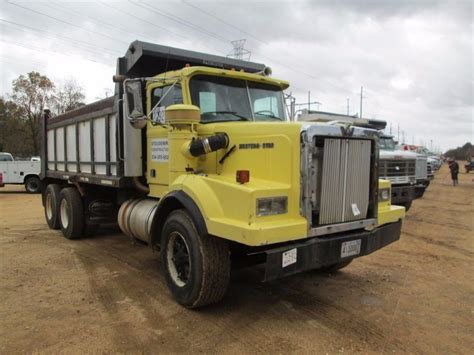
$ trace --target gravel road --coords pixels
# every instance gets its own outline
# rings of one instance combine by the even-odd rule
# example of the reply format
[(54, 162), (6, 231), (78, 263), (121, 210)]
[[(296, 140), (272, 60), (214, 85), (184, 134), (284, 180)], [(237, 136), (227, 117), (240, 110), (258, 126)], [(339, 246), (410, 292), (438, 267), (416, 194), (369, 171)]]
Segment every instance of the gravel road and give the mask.
[(234, 273), (228, 294), (220, 304), (197, 311), (186, 310), (174, 303), (167, 290), (159, 266), (157, 255), (144, 245), (135, 244), (117, 230), (99, 231), (95, 236), (76, 241), (65, 240), (59, 231), (50, 231), (44, 220), (40, 196), (26, 194), (23, 187), (8, 187), (0, 189), (0, 327), (0, 352), (4, 354), (24, 352), (68, 353), (89, 352), (252, 352), (269, 353), (306, 352), (329, 353), (470, 353), (474, 347), (473, 216), (474, 174), (460, 174), (460, 186), (451, 187), (446, 165), (439, 172), (422, 199), (415, 202), (404, 223), (402, 239), (381, 251), (355, 261), (347, 268), (332, 276), (313, 271), (268, 283), (260, 283), (261, 268), (246, 269)]

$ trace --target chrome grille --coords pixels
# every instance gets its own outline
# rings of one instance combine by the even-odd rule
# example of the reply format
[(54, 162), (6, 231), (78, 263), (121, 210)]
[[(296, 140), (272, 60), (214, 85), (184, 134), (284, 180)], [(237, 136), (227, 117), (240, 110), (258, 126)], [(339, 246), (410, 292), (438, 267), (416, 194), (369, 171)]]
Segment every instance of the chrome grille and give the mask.
[(415, 176), (416, 162), (414, 159), (410, 160), (384, 159), (384, 160), (381, 159), (379, 163), (379, 173), (380, 177), (388, 178), (393, 177), (402, 177)]
[(371, 142), (367, 140), (327, 139), (324, 142), (324, 147), (321, 182), (321, 195), (319, 219), (319, 225), (347, 222), (366, 218), (368, 210), (370, 191), (370, 168)]
[(418, 157), (416, 161), (416, 179), (419, 180), (423, 180), (427, 179), (427, 175), (428, 171), (427, 166), (427, 161), (426, 157)]

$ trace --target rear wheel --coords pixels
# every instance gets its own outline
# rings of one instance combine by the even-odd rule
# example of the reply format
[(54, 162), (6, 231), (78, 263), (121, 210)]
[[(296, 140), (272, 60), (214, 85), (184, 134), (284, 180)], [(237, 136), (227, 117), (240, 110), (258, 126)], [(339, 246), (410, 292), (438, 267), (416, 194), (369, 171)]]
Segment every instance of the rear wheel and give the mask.
[(206, 235), (199, 235), (190, 216), (184, 210), (176, 210), (169, 215), (163, 228), (161, 244), (161, 262), (167, 285), (176, 301), (187, 308), (196, 308), (220, 301), (225, 295), (230, 280), (230, 258), (227, 243), (223, 240)]
[(69, 239), (76, 239), (83, 236), (85, 223), (84, 218), (82, 199), (76, 188), (70, 187), (61, 189), (59, 205), (59, 217), (61, 229), (64, 236)]
[(32, 176), (28, 178), (27, 178), (25, 182), (25, 186), (26, 192), (30, 193), (31, 194), (36, 194), (41, 192), (41, 180), (36, 176)]
[(320, 270), (327, 273), (334, 273), (343, 268), (347, 267), (353, 260), (354, 259), (350, 259), (339, 263), (334, 264), (321, 268)]
[(44, 206), (45, 218), (50, 229), (60, 229), (59, 214), (59, 202), (60, 196), (59, 198), (61, 187), (57, 184), (49, 184), (46, 188), (43, 195), (43, 202)]

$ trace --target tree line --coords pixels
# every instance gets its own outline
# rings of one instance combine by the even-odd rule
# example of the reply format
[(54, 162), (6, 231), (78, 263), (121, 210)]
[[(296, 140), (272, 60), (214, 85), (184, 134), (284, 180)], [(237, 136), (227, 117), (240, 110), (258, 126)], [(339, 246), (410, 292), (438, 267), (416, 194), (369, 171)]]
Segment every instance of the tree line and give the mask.
[(444, 155), (449, 158), (453, 158), (457, 160), (465, 160), (469, 158), (474, 157), (474, 147), (471, 143), (467, 142), (463, 146), (448, 150)]
[(12, 81), (11, 93), (0, 98), (0, 151), (8, 152), (21, 157), (39, 156), (41, 148), (41, 122), (44, 110), (49, 109), (55, 115), (61, 114), (67, 111), (78, 108), (84, 105), (85, 95), (82, 87), (73, 79), (69, 79), (61, 85), (57, 85), (45, 75), (32, 71)]

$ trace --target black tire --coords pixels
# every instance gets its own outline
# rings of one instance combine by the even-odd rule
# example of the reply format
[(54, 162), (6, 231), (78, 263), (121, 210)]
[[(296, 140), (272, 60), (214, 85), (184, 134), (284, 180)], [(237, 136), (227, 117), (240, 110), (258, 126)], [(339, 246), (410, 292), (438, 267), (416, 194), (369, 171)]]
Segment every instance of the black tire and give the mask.
[(207, 235), (199, 235), (190, 216), (183, 210), (176, 210), (169, 215), (164, 225), (161, 241), (161, 264), (168, 288), (175, 299), (178, 303), (188, 308), (197, 308), (220, 301), (226, 293), (230, 277), (230, 259), (228, 247), (226, 241)]
[(38, 177), (34, 176), (30, 177), (28, 177), (25, 182), (25, 188), (28, 193), (40, 193), (41, 191), (41, 181)]
[(64, 236), (68, 239), (77, 239), (83, 236), (85, 224), (82, 199), (77, 189), (73, 187), (68, 187), (61, 190), (59, 204), (59, 217), (61, 230)]
[(60, 229), (59, 212), (60, 187), (58, 184), (48, 184), (43, 194), (43, 201), (45, 216), (46, 221), (50, 229), (56, 229), (54, 230)]
[(408, 202), (401, 204), (404, 208), (405, 206), (406, 212), (408, 212), (412, 205), (412, 201)]
[(331, 274), (336, 272), (346, 267), (350, 264), (352, 263), (353, 259), (351, 259), (338, 263), (334, 264), (321, 268), (320, 271)]

